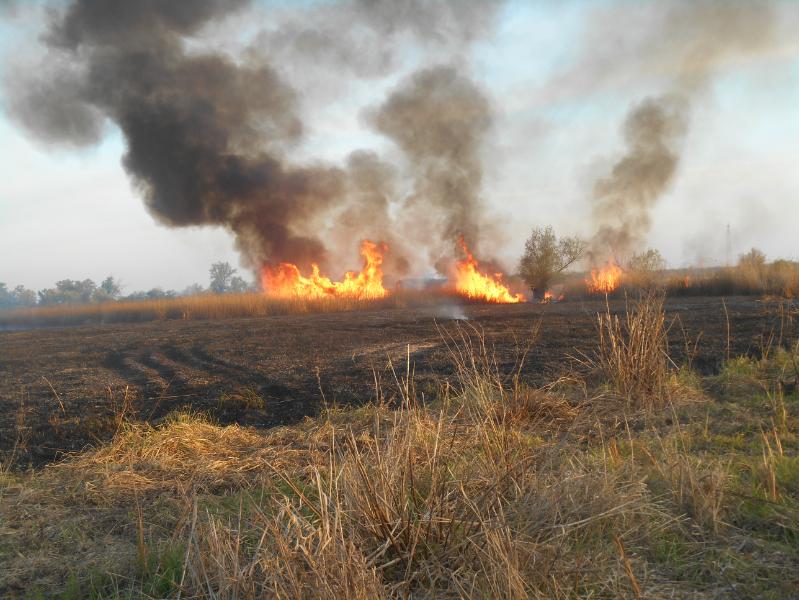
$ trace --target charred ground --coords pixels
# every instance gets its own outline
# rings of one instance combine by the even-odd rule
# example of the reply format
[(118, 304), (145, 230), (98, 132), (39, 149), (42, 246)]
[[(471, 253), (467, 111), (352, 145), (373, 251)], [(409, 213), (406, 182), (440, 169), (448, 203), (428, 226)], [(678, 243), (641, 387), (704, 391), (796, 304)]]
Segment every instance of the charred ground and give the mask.
[[(66, 453), (108, 440), (115, 433), (120, 412), (128, 419), (157, 422), (175, 410), (201, 411), (222, 424), (235, 423), (263, 427), (292, 423), (317, 413), (322, 402), (341, 404), (362, 403), (374, 398), (373, 378), (391, 378), (389, 361), (403, 370), (408, 351), (418, 382), (433, 381), (451, 368), (444, 337), (455, 326), (446, 309), (430, 307), (205, 321), (177, 321), (0, 332), (0, 453), (5, 462), (12, 456), (15, 468), (38, 467)], [(542, 385), (577, 368), (569, 356), (592, 351), (596, 344), (596, 313), (606, 309), (603, 301), (534, 305), (474, 305), (462, 307), (470, 325), (484, 332), (502, 370), (511, 373), (540, 321), (537, 337), (527, 352), (520, 375), (531, 385)], [(758, 355), (781, 338), (795, 337), (796, 325), (777, 304), (746, 298), (726, 299), (726, 312), (720, 298), (668, 299), (666, 307), (671, 323), (671, 353), (677, 365), (685, 363), (686, 353), (692, 354), (692, 367), (703, 374), (716, 372), (727, 355)], [(611, 312), (624, 311), (624, 300), (610, 302)]]

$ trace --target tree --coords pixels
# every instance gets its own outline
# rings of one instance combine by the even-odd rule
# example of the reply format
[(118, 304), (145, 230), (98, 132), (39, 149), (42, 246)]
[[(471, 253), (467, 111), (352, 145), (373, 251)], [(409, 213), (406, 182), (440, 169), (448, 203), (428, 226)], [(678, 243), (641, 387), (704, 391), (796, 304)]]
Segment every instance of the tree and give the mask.
[(37, 301), (37, 294), (32, 290), (28, 289), (21, 285), (17, 285), (14, 289), (12, 293), (14, 300), (16, 306), (30, 307), (35, 305)]
[(756, 248), (752, 248), (749, 252), (740, 256), (736, 275), (739, 281), (738, 285), (749, 292), (756, 291), (764, 291), (766, 286), (767, 280), (766, 257), (764, 253)]
[(118, 299), (121, 294), (121, 284), (111, 276), (108, 276), (95, 291), (93, 295), (93, 301), (100, 302), (110, 301)]
[(224, 293), (230, 290), (231, 280), (236, 273), (236, 269), (226, 262), (217, 262), (212, 265), (209, 271), (210, 277), (210, 290), (215, 293)]
[(0, 282), (0, 308), (9, 308), (15, 306), (13, 293), (9, 291), (5, 283)]
[(633, 254), (628, 261), (628, 268), (625, 277), (625, 281), (628, 287), (642, 289), (652, 289), (657, 287), (661, 284), (666, 283), (664, 279), (657, 274), (667, 266), (665, 260), (657, 249), (650, 248), (644, 252), (637, 254)]
[(66, 279), (56, 282), (56, 287), (42, 290), (38, 292), (40, 304), (89, 303), (92, 299), (96, 288), (96, 284), (92, 280), (88, 279), (82, 281)]
[(100, 288), (105, 294), (107, 296), (114, 299), (120, 296), (121, 292), (121, 286), (119, 281), (115, 280), (113, 276), (109, 276), (101, 282)]
[(665, 269), (666, 264), (665, 260), (657, 249), (651, 248), (640, 254), (634, 254), (630, 259), (628, 263), (628, 270), (641, 273), (651, 273)]
[(758, 271), (764, 268), (766, 261), (766, 257), (763, 252), (756, 248), (751, 248), (749, 252), (740, 256), (738, 263), (739, 266), (753, 269)]
[(166, 290), (166, 291), (159, 287), (157, 287), (147, 291), (145, 295), (147, 299), (160, 299), (173, 298), (177, 295), (175, 291), (171, 290)]
[(21, 285), (16, 286), (13, 290), (9, 290), (5, 283), (0, 282), (0, 308), (30, 307), (35, 305), (37, 300), (37, 294), (32, 290), (28, 289)]
[(538, 292), (545, 292), (558, 275), (582, 257), (585, 253), (587, 246), (585, 242), (577, 237), (563, 237), (558, 240), (551, 226), (543, 228), (537, 227), (533, 229), (525, 244), (525, 249), (519, 264), (519, 271), (522, 278), (530, 288), (534, 296)]
[(230, 281), (229, 290), (234, 293), (244, 293), (250, 289), (250, 285), (247, 281), (242, 278), (238, 276), (233, 276)]

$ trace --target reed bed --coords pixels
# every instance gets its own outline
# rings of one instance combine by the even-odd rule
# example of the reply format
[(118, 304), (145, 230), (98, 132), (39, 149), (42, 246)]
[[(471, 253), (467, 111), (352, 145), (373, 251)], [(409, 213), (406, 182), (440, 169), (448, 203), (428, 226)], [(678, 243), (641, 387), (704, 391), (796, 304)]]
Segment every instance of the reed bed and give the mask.
[[(656, 289), (662, 291), (668, 296), (769, 296), (777, 298), (792, 299), (799, 298), (799, 263), (781, 260), (761, 265), (740, 265), (729, 267), (674, 269), (658, 271), (624, 271), (620, 285), (608, 296), (620, 298)], [(603, 297), (603, 294), (590, 294), (585, 283), (586, 274), (572, 273), (566, 279), (562, 287), (567, 298)]]
[(336, 297), (317, 299), (278, 299), (259, 293), (190, 296), (150, 300), (116, 301), (87, 304), (67, 304), (0, 311), (0, 328), (19, 328), (65, 326), (99, 323), (130, 323), (166, 320), (199, 320), (274, 316), (278, 315), (369, 310), (429, 305), (446, 301), (469, 302), (452, 292), (445, 290), (430, 291), (401, 291), (382, 298), (352, 298)]

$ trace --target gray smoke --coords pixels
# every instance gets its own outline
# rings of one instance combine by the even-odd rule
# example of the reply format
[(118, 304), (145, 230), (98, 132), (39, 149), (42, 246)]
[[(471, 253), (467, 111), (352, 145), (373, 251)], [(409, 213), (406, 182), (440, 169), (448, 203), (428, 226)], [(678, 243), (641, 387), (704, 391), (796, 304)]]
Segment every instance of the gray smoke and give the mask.
[(623, 256), (640, 249), (651, 226), (651, 211), (674, 181), (680, 161), (680, 150), (687, 133), (691, 103), (708, 90), (716, 73), (727, 64), (775, 50), (775, 3), (765, 0), (699, 0), (695, 2), (669, 2), (647, 7), (638, 15), (634, 9), (625, 15), (637, 21), (643, 38), (627, 46), (618, 40), (613, 45), (606, 42), (618, 33), (618, 7), (601, 13), (592, 21), (584, 58), (572, 72), (559, 79), (557, 87), (582, 79), (597, 87), (623, 76), (625, 82), (636, 77), (646, 78), (655, 72), (667, 81), (670, 92), (633, 105), (626, 115), (622, 130), (626, 146), (625, 154), (615, 162), (610, 172), (595, 182), (592, 192), (592, 213), (596, 227), (591, 246), (591, 259), (597, 261), (610, 255)]
[[(83, 146), (99, 142), (110, 120), (121, 130), (127, 145), (122, 163), (152, 214), (168, 226), (219, 225), (231, 230), (246, 264), (257, 270), (264, 263), (288, 261), (306, 265), (313, 260), (324, 264), (328, 249), (311, 223), (327, 222), (327, 216), (343, 226), (343, 233), (377, 237), (391, 232), (389, 204), (394, 190), (394, 171), (370, 153), (353, 153), (347, 165), (293, 164), (285, 157), (304, 137), (300, 96), (281, 74), (294, 58), (271, 59), (266, 52), (247, 52), (238, 60), (222, 52), (204, 51), (189, 43), (205, 29), (249, 6), (247, 0), (76, 0), (52, 18), (45, 40), (49, 55), (39, 69), (8, 82), (8, 112), (40, 140)], [(477, 2), (467, 7), (458, 2), (375, 1), (359, 0), (343, 5), (353, 18), (352, 31), (369, 31), (371, 36), (403, 34), (468, 43), (484, 26), (482, 18), (491, 2)], [(440, 94), (428, 102), (412, 95), (404, 97), (408, 110), (442, 109), (441, 99), (457, 100), (473, 91), (454, 71), (442, 70), (419, 75), (420, 93)], [(462, 202), (471, 215), (475, 204), (473, 175), (444, 176), (431, 174), (433, 201), (443, 206), (447, 182), (467, 192)], [(424, 126), (469, 144), (458, 121), (481, 109), (466, 103), (468, 115), (421, 113), (419, 117)], [(352, 56), (335, 54), (343, 46), (327, 32), (311, 45), (331, 61), (349, 66)], [(287, 46), (299, 51), (310, 33), (299, 33), (286, 23), (269, 33), (269, 39), (293, 39)], [(445, 165), (480, 170), (468, 146), (463, 160), (448, 156)], [(423, 156), (424, 168), (440, 172), (431, 159), (432, 148)], [(385, 64), (380, 62), (373, 71), (384, 74)], [(440, 85), (429, 78), (444, 77)], [(401, 255), (393, 258), (401, 267)], [(447, 222), (447, 231), (457, 227)]]
[(415, 47), (420, 47), (432, 60), (450, 62), (461, 54), (464, 48), (491, 29), (501, 4), (500, 0), (471, 0), (467, 3), (455, 1), (405, 0), (353, 0), (349, 2), (337, 2), (306, 9), (294, 8), (284, 21), (261, 33), (256, 44), (258, 51), (270, 56), (273, 61), (283, 63), (302, 59), (316, 72), (335, 66), (334, 77), (340, 78), (341, 70), (348, 70), (362, 77), (377, 77), (398, 66), (402, 58), (396, 50), (402, 46), (403, 37)]
[(627, 253), (640, 245), (651, 224), (650, 212), (660, 197), (673, 181), (679, 162), (679, 146), (687, 130), (687, 105), (680, 96), (663, 96), (656, 98), (650, 98), (632, 107), (625, 120), (623, 127), (623, 134), (627, 148), (625, 153), (614, 165), (610, 173), (596, 182), (593, 191), (594, 202), (592, 207), (594, 219), (599, 226), (592, 243), (595, 253), (608, 249), (615, 255)]
[(424, 221), (435, 224), (434, 229), (450, 244), (462, 234), (472, 245), (478, 240), (481, 205), (480, 194), (483, 174), (480, 150), (492, 122), (492, 111), (488, 100), (479, 87), (452, 67), (442, 66), (419, 71), (400, 85), (382, 105), (368, 115), (369, 123), (396, 143), (408, 160), (414, 180), (414, 193), (405, 203), (406, 218), (420, 225)]

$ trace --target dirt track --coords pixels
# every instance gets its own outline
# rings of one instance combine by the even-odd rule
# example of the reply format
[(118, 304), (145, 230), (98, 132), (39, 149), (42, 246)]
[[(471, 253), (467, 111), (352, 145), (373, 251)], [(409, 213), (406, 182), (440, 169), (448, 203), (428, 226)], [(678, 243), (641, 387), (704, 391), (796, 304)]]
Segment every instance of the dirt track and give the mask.
[[(384, 374), (389, 357), (403, 366), (408, 345), (419, 380), (448, 373), (452, 366), (437, 327), (453, 327), (446, 310), (430, 308), (286, 316), (218, 321), (172, 321), (130, 325), (108, 325), (9, 332), (0, 332), (0, 460), (8, 456), (22, 432), (25, 445), (15, 451), (15, 466), (40, 465), (61, 454), (108, 438), (116, 428), (113, 418), (128, 390), (135, 418), (156, 421), (176, 409), (187, 408), (206, 412), (220, 422), (264, 426), (288, 423), (316, 413), (320, 405), (320, 383), (327, 402), (362, 402), (374, 397), (373, 370)], [(503, 368), (510, 369), (537, 320), (541, 320), (540, 336), (529, 352), (522, 374), (532, 383), (542, 383), (572, 368), (567, 356), (579, 349), (590, 350), (595, 343), (595, 312), (604, 309), (604, 303), (567, 302), (553, 305), (463, 306), (470, 323), (484, 331)], [(705, 372), (716, 370), (726, 351), (726, 318), (719, 298), (669, 299), (667, 309), (672, 317), (678, 315), (690, 340), (701, 334), (695, 367)], [(772, 333), (779, 337), (781, 322), (775, 307), (749, 298), (727, 299), (733, 354), (758, 353)], [(672, 354), (678, 363), (684, 351), (682, 327), (672, 326)], [(782, 322), (784, 338), (795, 336), (795, 323)], [(246, 402), (247, 394), (265, 399), (263, 409)], [(623, 309), (623, 301), (610, 304), (613, 311)]]

